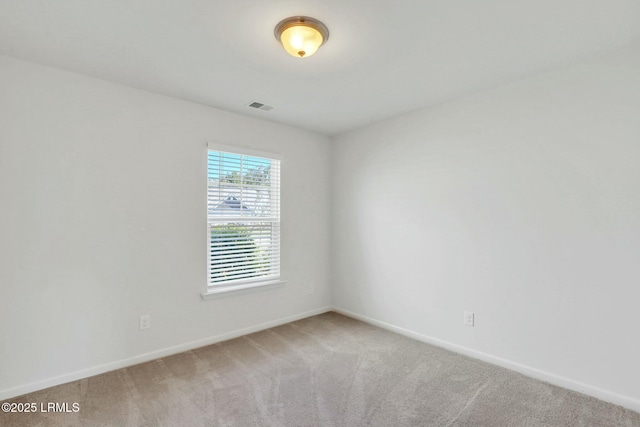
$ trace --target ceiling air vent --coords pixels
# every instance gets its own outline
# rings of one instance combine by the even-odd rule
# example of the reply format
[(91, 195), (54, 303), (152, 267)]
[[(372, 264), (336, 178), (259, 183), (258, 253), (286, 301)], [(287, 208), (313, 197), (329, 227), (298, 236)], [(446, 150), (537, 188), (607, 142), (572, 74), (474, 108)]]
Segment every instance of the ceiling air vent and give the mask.
[(248, 103), (248, 107), (261, 110), (268, 111), (272, 110), (275, 107), (258, 102), (253, 102), (249, 104)]

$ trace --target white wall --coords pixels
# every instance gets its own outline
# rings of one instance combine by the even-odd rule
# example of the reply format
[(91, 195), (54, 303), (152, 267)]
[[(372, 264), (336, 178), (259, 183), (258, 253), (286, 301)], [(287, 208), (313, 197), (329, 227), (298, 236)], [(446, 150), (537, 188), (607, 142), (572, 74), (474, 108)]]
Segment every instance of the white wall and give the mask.
[[(320, 310), (329, 305), (329, 176), (330, 146), (328, 138), (265, 121), (248, 118), (74, 74), (0, 56), (0, 399), (148, 358), (228, 335), (240, 330), (262, 326)], [(288, 282), (284, 287), (208, 301), (201, 300), (206, 278), (206, 146), (207, 140), (279, 153), (282, 157), (282, 277)], [(146, 331), (138, 331), (138, 316), (150, 313), (153, 327)]]
[[(640, 344), (636, 327), (640, 284), (640, 50), (631, 50), (591, 63), (531, 79), (384, 122), (334, 138), (331, 167), (328, 139), (314, 134), (0, 56), (0, 399), (55, 384), (317, 311), (331, 304), (328, 274), (333, 261), (333, 305), (369, 319), (387, 323), (458, 349), (515, 367), (548, 379), (564, 377), (568, 385), (640, 410)], [(282, 288), (208, 301), (199, 298), (205, 282), (205, 142), (211, 140), (283, 154), (283, 277), (289, 282)], [(462, 326), (462, 310), (476, 311), (476, 328)], [(152, 314), (152, 329), (138, 331), (138, 315)], [(332, 227), (331, 255), (327, 230)]]
[[(333, 305), (355, 314), (461, 350), (640, 410), (640, 337), (639, 326), (640, 278), (640, 49), (634, 49), (568, 69), (539, 76), (433, 108), (406, 115), (336, 137), (333, 149)], [(476, 312), (476, 328), (463, 326), (463, 310)]]

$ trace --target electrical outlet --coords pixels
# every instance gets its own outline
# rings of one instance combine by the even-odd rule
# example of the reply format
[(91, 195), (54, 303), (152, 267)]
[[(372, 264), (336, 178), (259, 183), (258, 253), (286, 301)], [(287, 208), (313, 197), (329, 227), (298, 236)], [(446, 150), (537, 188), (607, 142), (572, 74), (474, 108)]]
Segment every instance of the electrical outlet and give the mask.
[(466, 311), (464, 313), (464, 323), (465, 325), (473, 327), (474, 325), (474, 312)]
[(151, 325), (150, 315), (141, 315), (139, 319), (139, 326), (140, 330), (150, 329)]
[(313, 294), (315, 291), (315, 284), (314, 282), (310, 282), (308, 285), (307, 290), (308, 294)]

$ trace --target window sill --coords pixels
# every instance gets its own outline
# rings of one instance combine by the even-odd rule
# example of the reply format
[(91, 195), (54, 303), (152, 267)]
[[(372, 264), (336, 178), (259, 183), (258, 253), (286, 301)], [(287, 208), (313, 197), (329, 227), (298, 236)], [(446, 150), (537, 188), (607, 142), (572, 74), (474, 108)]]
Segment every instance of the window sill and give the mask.
[(213, 287), (210, 288), (205, 292), (201, 294), (202, 300), (207, 300), (246, 293), (269, 289), (283, 286), (286, 282), (278, 279), (269, 281), (227, 286)]

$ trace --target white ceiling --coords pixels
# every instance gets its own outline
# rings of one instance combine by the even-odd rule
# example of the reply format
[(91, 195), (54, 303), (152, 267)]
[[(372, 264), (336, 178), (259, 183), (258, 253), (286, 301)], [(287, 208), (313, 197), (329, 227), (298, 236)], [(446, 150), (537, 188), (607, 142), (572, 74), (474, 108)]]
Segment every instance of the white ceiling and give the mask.
[[(0, 0), (0, 54), (24, 59), (227, 110), (308, 129), (323, 134), (332, 135), (382, 119), (509, 82), (619, 48), (640, 44), (640, 0), (74, 0)], [(322, 20), (329, 28), (330, 40), (313, 56), (302, 60), (287, 55), (273, 36), (273, 28), (283, 17), (306, 15)], [(246, 106), (254, 100), (276, 107), (270, 111), (252, 110)]]

